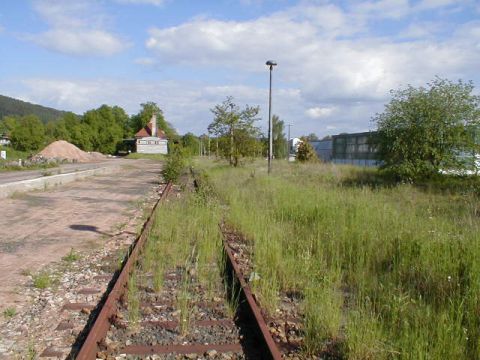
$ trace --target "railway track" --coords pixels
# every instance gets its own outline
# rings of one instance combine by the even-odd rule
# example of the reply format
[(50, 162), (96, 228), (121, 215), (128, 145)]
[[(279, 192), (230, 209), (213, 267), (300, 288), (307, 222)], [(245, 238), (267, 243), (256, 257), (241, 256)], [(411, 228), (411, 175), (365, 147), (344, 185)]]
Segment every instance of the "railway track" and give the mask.
[[(144, 225), (141, 233), (134, 244), (118, 276), (106, 294), (104, 302), (99, 308), (97, 315), (85, 332), (84, 340), (78, 352), (69, 356), (81, 360), (98, 359), (142, 358), (155, 359), (178, 359), (182, 358), (199, 359), (282, 359), (249, 286), (236, 259), (235, 249), (230, 246), (226, 237), (223, 243), (225, 266), (224, 277), (225, 291), (206, 288), (196, 280), (194, 261), (196, 256), (194, 247), (186, 265), (165, 269), (162, 291), (154, 291), (153, 276), (147, 273), (136, 275), (135, 268), (139, 262), (153, 224), (155, 211), (171, 192), (172, 185), (168, 184)], [(137, 289), (135, 305), (129, 295), (129, 288), (135, 283)], [(133, 317), (131, 312), (133, 307), (137, 308), (136, 321), (132, 322)], [(225, 293), (229, 298), (226, 302)]]

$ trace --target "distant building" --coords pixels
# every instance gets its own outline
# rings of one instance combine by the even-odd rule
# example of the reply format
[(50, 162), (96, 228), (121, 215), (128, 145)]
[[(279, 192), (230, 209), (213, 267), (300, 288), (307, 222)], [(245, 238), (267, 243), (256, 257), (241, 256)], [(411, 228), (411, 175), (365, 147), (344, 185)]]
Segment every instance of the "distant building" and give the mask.
[(136, 133), (135, 137), (136, 149), (137, 153), (156, 154), (168, 154), (168, 140), (165, 135), (164, 131), (158, 129), (157, 126), (156, 115), (154, 114), (149, 122), (146, 126)]
[(10, 141), (9, 137), (5, 134), (0, 134), (0, 145), (10, 145), (11, 142)]
[(361, 133), (344, 134), (334, 135), (331, 139), (327, 139), (315, 141), (310, 141), (320, 159), (326, 162), (331, 162), (339, 164), (347, 164), (361, 166), (379, 166), (376, 150), (370, 142), (370, 138), (377, 132), (363, 132)]
[(295, 161), (298, 148), (299, 145), (302, 141), (298, 138), (292, 138), (288, 140), (288, 149), (289, 155), (288, 157), (289, 161)]
[(332, 160), (333, 150), (332, 152), (333, 146), (333, 140), (334, 139), (330, 138), (329, 139), (315, 140), (309, 141), (309, 142), (312, 146), (317, 154), (318, 158), (324, 162), (331, 162)]

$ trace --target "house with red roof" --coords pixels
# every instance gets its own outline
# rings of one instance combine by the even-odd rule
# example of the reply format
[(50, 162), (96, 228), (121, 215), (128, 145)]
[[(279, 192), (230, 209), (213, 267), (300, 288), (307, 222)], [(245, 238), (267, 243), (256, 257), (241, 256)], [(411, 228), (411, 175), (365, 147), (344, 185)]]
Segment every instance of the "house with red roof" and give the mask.
[(138, 131), (135, 135), (136, 150), (138, 153), (155, 154), (168, 154), (168, 140), (163, 130), (158, 129), (156, 115), (154, 114), (149, 122), (145, 127)]

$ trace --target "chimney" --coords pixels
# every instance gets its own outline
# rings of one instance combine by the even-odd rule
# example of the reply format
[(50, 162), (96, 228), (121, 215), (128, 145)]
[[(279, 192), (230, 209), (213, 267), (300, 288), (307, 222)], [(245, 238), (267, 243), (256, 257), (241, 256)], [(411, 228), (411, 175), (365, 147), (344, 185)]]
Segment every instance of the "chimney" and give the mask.
[(150, 119), (151, 127), (151, 135), (152, 137), (156, 137), (157, 135), (157, 127), (156, 114), (153, 114), (151, 120)]

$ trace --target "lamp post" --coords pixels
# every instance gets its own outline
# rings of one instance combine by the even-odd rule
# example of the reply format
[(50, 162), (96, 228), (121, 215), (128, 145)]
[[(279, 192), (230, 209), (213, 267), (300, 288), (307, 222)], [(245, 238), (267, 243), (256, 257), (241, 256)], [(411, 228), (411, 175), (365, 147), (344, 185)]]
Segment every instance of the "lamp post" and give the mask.
[(287, 124), (288, 128), (288, 132), (287, 145), (287, 162), (288, 160), (289, 162), (291, 149), (290, 144), (290, 129), (292, 125), (291, 124)]
[(271, 107), (272, 97), (272, 73), (273, 67), (277, 65), (277, 63), (276, 62), (272, 60), (268, 60), (266, 63), (267, 66), (269, 66), (270, 73), (269, 92), (269, 117), (268, 138), (269, 142), (268, 155), (268, 174), (272, 173), (271, 172), (271, 166), (273, 151), (272, 127)]

